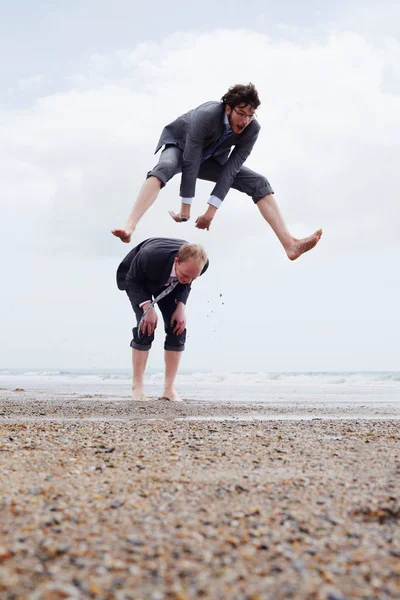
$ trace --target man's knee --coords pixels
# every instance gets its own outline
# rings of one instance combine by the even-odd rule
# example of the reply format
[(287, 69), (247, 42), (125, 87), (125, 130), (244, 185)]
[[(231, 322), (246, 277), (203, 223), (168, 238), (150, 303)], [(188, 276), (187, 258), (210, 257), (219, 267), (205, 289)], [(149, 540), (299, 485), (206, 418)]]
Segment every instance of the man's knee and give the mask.
[(155, 166), (156, 167), (147, 173), (147, 179), (151, 177), (157, 178), (160, 182), (162, 189), (166, 184), (178, 171), (175, 164), (171, 161), (166, 161), (162, 163)]
[(185, 349), (186, 335), (186, 328), (182, 333), (178, 335), (174, 333), (172, 327), (168, 326), (166, 329), (166, 335), (164, 347), (165, 350), (179, 351), (183, 351)]
[(262, 175), (246, 167), (242, 167), (236, 177), (233, 183), (233, 188), (250, 196), (256, 204), (263, 197), (273, 193), (273, 190), (268, 180)]
[(160, 182), (163, 188), (171, 178), (180, 171), (180, 167), (181, 151), (175, 147), (170, 148), (166, 148), (162, 153), (158, 163), (152, 170), (147, 173), (147, 178), (152, 177), (156, 177)]
[(133, 338), (130, 344), (131, 348), (145, 351), (150, 350), (152, 343), (154, 340), (154, 332), (150, 335), (145, 334), (142, 332), (139, 333), (137, 326), (132, 330)]
[(154, 185), (158, 185), (160, 188), (163, 187), (163, 183), (160, 178), (155, 175), (152, 174), (152, 171), (149, 171), (146, 176), (146, 180), (153, 180), (154, 184)]
[(254, 190), (252, 194), (252, 199), (255, 204), (264, 197), (274, 193), (272, 188), (268, 180), (264, 176), (259, 176), (255, 185)]

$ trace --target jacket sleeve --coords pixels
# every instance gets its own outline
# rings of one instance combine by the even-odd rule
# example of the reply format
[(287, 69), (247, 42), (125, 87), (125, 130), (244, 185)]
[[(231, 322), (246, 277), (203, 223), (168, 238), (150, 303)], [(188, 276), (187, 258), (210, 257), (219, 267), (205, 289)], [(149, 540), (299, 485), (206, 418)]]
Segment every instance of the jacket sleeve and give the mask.
[(149, 260), (149, 253), (143, 250), (138, 252), (132, 261), (130, 268), (126, 276), (126, 289), (130, 299), (133, 304), (138, 305), (152, 298), (152, 293), (148, 288), (148, 280), (146, 276)]
[(176, 302), (181, 302), (186, 305), (187, 300), (189, 296), (191, 289), (191, 284), (186, 284), (184, 285), (180, 285), (180, 288), (176, 296)]
[(244, 140), (239, 144), (237, 144), (231, 153), (227, 162), (223, 166), (221, 173), (211, 194), (223, 201), (229, 191), (236, 176), (239, 171), (250, 154), (258, 137), (259, 131), (258, 129), (248, 140)]
[(200, 109), (195, 111), (187, 133), (183, 155), (182, 164), (182, 174), (180, 190), (180, 196), (184, 198), (192, 198), (195, 196), (196, 182), (198, 176), (203, 149), (206, 137), (209, 133), (211, 116), (209, 112)]

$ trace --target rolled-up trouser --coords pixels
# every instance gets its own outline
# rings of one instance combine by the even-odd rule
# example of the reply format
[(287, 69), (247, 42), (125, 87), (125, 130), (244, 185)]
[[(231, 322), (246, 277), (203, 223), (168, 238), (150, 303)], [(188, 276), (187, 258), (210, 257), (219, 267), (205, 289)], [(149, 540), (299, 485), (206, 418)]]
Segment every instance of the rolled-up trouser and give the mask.
[[(166, 336), (165, 338), (164, 349), (171, 351), (182, 351), (185, 349), (186, 333), (186, 328), (181, 334), (177, 335), (173, 330), (175, 323), (171, 326), (170, 322), (172, 315), (176, 309), (177, 305), (176, 295), (176, 291), (174, 290), (158, 302), (158, 305), (162, 314)], [(137, 326), (132, 329), (133, 338), (130, 344), (131, 347), (140, 350), (150, 350), (154, 337), (154, 332), (150, 335), (139, 330)], [(130, 297), (129, 290), (127, 290), (127, 294), (131, 302), (132, 307), (135, 313), (138, 325), (143, 313), (144, 309), (133, 303)], [(155, 297), (164, 290), (160, 289), (155, 295)]]
[[(268, 180), (261, 175), (244, 166), (239, 171), (234, 179), (231, 187), (252, 197), (254, 203), (256, 203), (263, 197), (274, 192)], [(159, 178), (162, 188), (175, 175), (181, 171), (183, 151), (175, 145), (167, 145), (162, 152), (158, 163), (152, 170), (148, 172), (147, 177), (153, 176)], [(217, 161), (211, 157), (201, 164), (198, 177), (200, 179), (215, 182), (219, 179), (221, 173), (224, 167)]]

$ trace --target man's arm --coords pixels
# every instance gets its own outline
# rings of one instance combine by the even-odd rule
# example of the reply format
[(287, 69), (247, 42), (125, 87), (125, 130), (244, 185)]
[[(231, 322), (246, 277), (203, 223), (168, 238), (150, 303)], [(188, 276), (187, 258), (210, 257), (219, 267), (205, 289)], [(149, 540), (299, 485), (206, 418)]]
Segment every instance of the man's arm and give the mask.
[(235, 147), (230, 156), (227, 162), (223, 167), (222, 171), (211, 194), (206, 213), (200, 216), (196, 219), (196, 227), (200, 229), (206, 229), (208, 230), (215, 215), (232, 185), (234, 179), (246, 160), (250, 154), (258, 137), (259, 129), (250, 138), (243, 143)]
[[(154, 307), (150, 307), (152, 302), (148, 301), (150, 302), (146, 302), (141, 306), (144, 314), (143, 319), (141, 325), (141, 329), (144, 334), (152, 335), (152, 334), (157, 326), (158, 320), (157, 314)], [(146, 314), (146, 310), (150, 308), (150, 309)]]
[(182, 174), (180, 190), (181, 197), (185, 199), (191, 199), (195, 197), (196, 181), (198, 176), (205, 139), (209, 134), (210, 123), (212, 119), (213, 115), (210, 111), (200, 108), (194, 112), (193, 116), (186, 139), (182, 163)]
[(146, 273), (148, 269), (149, 259), (149, 254), (144, 248), (134, 257), (126, 277), (126, 286), (132, 303), (139, 305), (152, 299), (152, 294), (147, 285), (147, 280)]
[[(171, 325), (172, 327), (175, 320), (175, 325), (173, 331), (178, 335), (183, 332), (186, 326), (186, 319), (185, 306), (189, 295), (191, 290), (191, 284), (187, 284), (181, 287), (184, 288), (177, 295), (176, 301), (177, 307), (173, 314), (171, 318)], [(208, 258), (199, 276), (203, 275), (209, 266), (209, 261)]]
[(176, 296), (176, 303), (181, 302), (185, 305), (189, 296), (191, 289), (191, 284), (183, 284), (185, 285), (180, 284), (179, 287), (178, 292)]
[(171, 317), (170, 324), (173, 329), (173, 334), (180, 335), (185, 330), (186, 326), (186, 315), (185, 306), (182, 302), (178, 301), (177, 306), (174, 312)]
[(237, 174), (250, 154), (258, 138), (259, 131), (258, 129), (250, 138), (235, 146), (234, 150), (231, 153), (228, 160), (224, 166), (216, 184), (210, 195), (220, 201), (217, 207), (218, 201), (211, 202), (214, 207), (218, 208), (228, 193)]

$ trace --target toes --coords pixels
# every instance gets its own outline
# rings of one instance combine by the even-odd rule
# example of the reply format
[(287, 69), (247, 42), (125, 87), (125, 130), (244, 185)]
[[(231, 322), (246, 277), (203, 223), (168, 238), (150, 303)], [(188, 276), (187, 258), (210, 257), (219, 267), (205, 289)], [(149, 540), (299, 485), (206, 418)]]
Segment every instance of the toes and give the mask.
[(182, 400), (179, 396), (173, 395), (163, 395), (158, 398), (161, 401), (178, 402), (182, 402)]
[(131, 236), (127, 234), (124, 230), (112, 230), (112, 234), (120, 239), (122, 240), (120, 241), (127, 243), (130, 241), (131, 237)]

